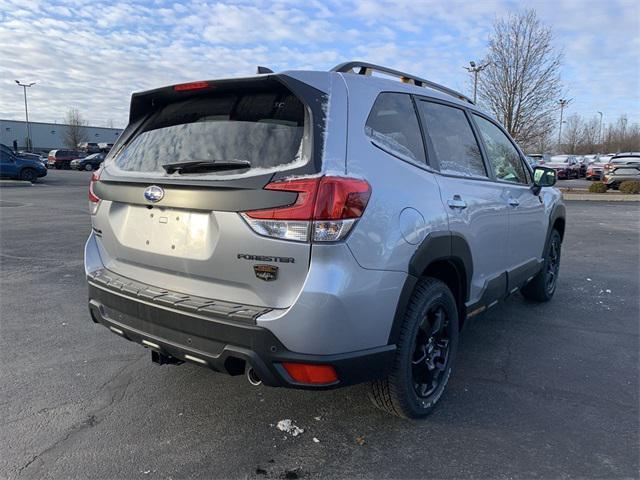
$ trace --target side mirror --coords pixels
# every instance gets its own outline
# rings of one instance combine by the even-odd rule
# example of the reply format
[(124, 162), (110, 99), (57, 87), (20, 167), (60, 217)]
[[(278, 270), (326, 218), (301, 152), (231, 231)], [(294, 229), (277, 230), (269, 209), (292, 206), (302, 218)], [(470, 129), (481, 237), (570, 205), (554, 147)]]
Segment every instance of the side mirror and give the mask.
[(533, 183), (534, 193), (538, 194), (542, 187), (550, 187), (556, 185), (556, 172), (554, 169), (541, 166), (536, 166), (533, 171)]

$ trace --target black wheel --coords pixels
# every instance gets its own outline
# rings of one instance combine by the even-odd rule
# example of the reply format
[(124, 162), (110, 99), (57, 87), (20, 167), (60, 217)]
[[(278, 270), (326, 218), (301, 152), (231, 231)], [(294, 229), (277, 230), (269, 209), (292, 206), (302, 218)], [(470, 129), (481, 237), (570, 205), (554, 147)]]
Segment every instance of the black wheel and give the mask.
[(451, 374), (456, 356), (458, 341), (458, 313), (454, 296), (444, 283), (434, 278), (424, 278), (418, 283), (405, 313), (394, 361), (388, 377), (372, 382), (369, 395), (375, 406), (391, 414), (405, 418), (422, 418), (431, 413), (443, 393)]
[(92, 171), (93, 169), (93, 165), (89, 163), (87, 163), (84, 168), (85, 171)]
[(58, 170), (62, 169), (62, 165), (58, 163), (55, 164), (55, 169), (59, 169)]
[(524, 287), (520, 290), (525, 298), (540, 302), (545, 302), (550, 300), (555, 293), (559, 271), (561, 255), (561, 237), (559, 232), (553, 229), (548, 243), (542, 268), (538, 274)]
[(26, 168), (21, 171), (20, 175), (20, 179), (24, 181), (28, 181), (32, 183), (36, 182), (38, 177), (36, 171), (30, 168)]

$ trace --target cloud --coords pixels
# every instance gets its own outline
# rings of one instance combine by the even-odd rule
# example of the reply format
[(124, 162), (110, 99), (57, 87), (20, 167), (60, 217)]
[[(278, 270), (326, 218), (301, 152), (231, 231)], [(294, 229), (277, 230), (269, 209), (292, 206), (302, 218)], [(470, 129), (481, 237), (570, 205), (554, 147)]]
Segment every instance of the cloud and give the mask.
[[(198, 0), (185, 3), (167, 0), (140, 1), (106, 0), (28, 1), (0, 0), (0, 117), (23, 118), (23, 91), (15, 86), (13, 78), (39, 82), (29, 90), (30, 117), (37, 121), (61, 121), (69, 108), (77, 107), (93, 125), (126, 125), (131, 92), (190, 80), (253, 74), (258, 63), (279, 70), (294, 68), (325, 70), (342, 61), (356, 59), (377, 62), (435, 80), (460, 90), (468, 90), (468, 77), (462, 66), (483, 56), (494, 18), (525, 8), (511, 0), (462, 1), (376, 0), (345, 1), (241, 0), (232, 1)], [(552, 27), (558, 48), (564, 51), (565, 62), (562, 73), (569, 94), (575, 98), (570, 110), (587, 115), (599, 109), (611, 120), (618, 114), (629, 113), (631, 121), (640, 121), (637, 111), (639, 63), (636, 53), (640, 46), (640, 11), (634, 2), (623, 0), (615, 2), (583, 2), (562, 0), (535, 3), (542, 21)]]

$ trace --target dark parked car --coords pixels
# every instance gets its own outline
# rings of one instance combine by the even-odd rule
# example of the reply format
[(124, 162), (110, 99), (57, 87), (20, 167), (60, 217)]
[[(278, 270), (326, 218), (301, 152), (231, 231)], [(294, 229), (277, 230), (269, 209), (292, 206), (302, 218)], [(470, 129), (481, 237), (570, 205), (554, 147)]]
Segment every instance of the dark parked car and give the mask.
[(550, 161), (544, 165), (555, 170), (558, 179), (562, 179), (579, 178), (580, 174), (580, 169), (574, 155), (553, 155), (550, 160)]
[(104, 160), (107, 154), (105, 153), (94, 153), (84, 158), (72, 160), (70, 166), (73, 169), (90, 171), (98, 169), (101, 164)]
[(28, 181), (35, 183), (39, 177), (43, 177), (47, 175), (47, 170), (40, 161), (21, 157), (17, 155), (6, 145), (0, 143), (0, 177)]
[(51, 150), (48, 155), (48, 168), (65, 169), (70, 169), (70, 162), (75, 159), (82, 158), (85, 156), (80, 152), (75, 150), (61, 149)]
[(29, 152), (19, 152), (15, 154), (17, 156), (24, 159), (37, 161), (41, 163), (46, 167), (47, 165), (47, 159), (38, 154)]

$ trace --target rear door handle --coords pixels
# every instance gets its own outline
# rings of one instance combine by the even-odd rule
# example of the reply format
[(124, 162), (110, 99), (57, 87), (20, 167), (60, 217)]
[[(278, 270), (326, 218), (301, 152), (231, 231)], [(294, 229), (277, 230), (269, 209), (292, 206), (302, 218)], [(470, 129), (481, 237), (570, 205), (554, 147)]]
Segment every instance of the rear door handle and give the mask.
[(453, 209), (463, 209), (467, 208), (467, 205), (465, 201), (463, 201), (459, 195), (455, 195), (454, 198), (447, 201), (448, 206)]
[(517, 199), (511, 198), (508, 200), (508, 204), (511, 206), (516, 207), (520, 205), (519, 201)]

